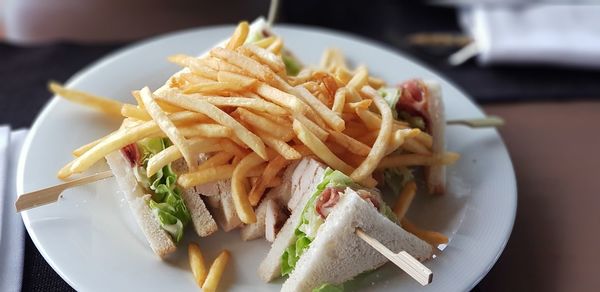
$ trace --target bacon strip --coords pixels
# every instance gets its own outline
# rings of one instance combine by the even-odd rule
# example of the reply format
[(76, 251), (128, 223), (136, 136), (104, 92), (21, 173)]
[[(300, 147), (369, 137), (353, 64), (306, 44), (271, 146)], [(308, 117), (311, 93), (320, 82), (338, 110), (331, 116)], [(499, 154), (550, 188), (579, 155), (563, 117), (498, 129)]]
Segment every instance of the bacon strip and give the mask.
[(136, 143), (132, 143), (122, 148), (121, 151), (125, 157), (126, 157), (129, 162), (131, 167), (134, 167), (139, 165), (140, 161), (140, 152)]

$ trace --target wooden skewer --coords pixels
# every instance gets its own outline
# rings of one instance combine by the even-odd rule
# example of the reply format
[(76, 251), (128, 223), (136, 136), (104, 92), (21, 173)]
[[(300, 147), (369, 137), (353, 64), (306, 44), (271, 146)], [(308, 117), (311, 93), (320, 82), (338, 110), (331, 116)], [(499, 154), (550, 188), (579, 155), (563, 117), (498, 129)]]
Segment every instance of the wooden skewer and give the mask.
[(374, 238), (365, 233), (362, 229), (356, 227), (356, 234), (363, 240), (403, 270), (419, 283), (424, 286), (432, 282), (433, 276), (433, 272), (408, 253), (406, 251), (402, 251), (396, 254)]
[(67, 189), (77, 186), (83, 185), (100, 180), (113, 176), (111, 170), (98, 173), (67, 182), (50, 187), (28, 193), (23, 194), (18, 197), (15, 203), (16, 211), (19, 212), (29, 209), (55, 202), (59, 199), (62, 192)]
[(495, 116), (487, 116), (489, 117), (474, 119), (466, 119), (448, 120), (447, 123), (449, 125), (465, 125), (473, 128), (494, 127), (504, 126), (504, 121), (502, 118)]

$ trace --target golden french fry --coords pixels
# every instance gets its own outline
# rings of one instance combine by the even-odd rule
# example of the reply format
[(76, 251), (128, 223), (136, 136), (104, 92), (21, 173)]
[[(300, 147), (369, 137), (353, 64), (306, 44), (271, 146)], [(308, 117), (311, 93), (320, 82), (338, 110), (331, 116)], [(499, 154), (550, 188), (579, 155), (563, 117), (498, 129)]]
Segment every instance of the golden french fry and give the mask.
[(246, 41), (249, 31), (249, 26), (248, 22), (244, 21), (243, 21), (239, 23), (232, 36), (228, 42), (226, 46), (227, 49), (232, 50), (233, 50), (241, 46)]
[(231, 72), (225, 71), (219, 71), (217, 77), (217, 78), (219, 82), (235, 84), (242, 88), (246, 88), (245, 89), (253, 87), (258, 81), (256, 79), (239, 74)]
[(185, 173), (180, 175), (177, 182), (182, 188), (188, 188), (209, 183), (227, 179), (231, 178), (234, 172), (235, 166), (227, 164), (225, 165), (221, 165), (210, 168), (205, 168), (201, 170)]
[(207, 116), (218, 123), (232, 129), (237, 137), (247, 145), (261, 157), (267, 158), (265, 145), (260, 138), (240, 124), (240, 123), (217, 107), (205, 101), (188, 97), (188, 96), (177, 94), (166, 94), (162, 96), (158, 96), (158, 98), (181, 107), (205, 114)]
[(417, 190), (417, 186), (414, 180), (407, 182), (403, 189), (399, 195), (397, 200), (394, 206), (393, 210), (397, 217), (398, 218), (404, 218), (415, 196)]
[(324, 130), (316, 124), (304, 116), (302, 115), (294, 115), (294, 119), (298, 121), (320, 140), (324, 142), (327, 138), (329, 134), (328, 132)]
[(361, 89), (365, 94), (369, 95), (373, 100), (382, 117), (379, 133), (366, 159), (354, 170), (350, 176), (355, 181), (362, 181), (366, 179), (370, 176), (386, 153), (388, 143), (391, 135), (393, 118), (391, 110), (386, 101), (372, 88), (368, 86), (366, 86)]
[(358, 116), (369, 130), (377, 130), (380, 128), (381, 120), (377, 115), (370, 111), (366, 109), (360, 107), (356, 107), (355, 111)]
[[(245, 175), (247, 178), (258, 177), (262, 176), (267, 165), (267, 164), (268, 163), (264, 162), (250, 169)], [(240, 160), (241, 162), (241, 159)]]
[[(181, 158), (182, 154), (178, 148), (174, 145), (172, 145), (160, 152), (153, 156), (149, 159), (147, 164), (146, 173), (147, 177), (150, 177), (157, 173), (158, 171), (168, 164)], [(200, 138), (196, 137), (189, 140), (189, 145), (191, 152), (195, 154), (202, 153), (206, 153), (215, 152), (221, 150), (221, 147), (219, 147), (219, 140), (215, 139), (205, 138)]]
[(252, 43), (257, 46), (262, 48), (266, 48), (273, 43), (276, 39), (276, 37), (272, 36), (270, 36), (254, 42)]
[(69, 101), (90, 107), (94, 108), (100, 111), (113, 116), (121, 116), (122, 103), (108, 98), (94, 95), (80, 91), (76, 90), (68, 89), (62, 86), (55, 82), (50, 82), (48, 85), (49, 90), (55, 94), (64, 98)]
[(355, 113), (357, 108), (365, 110), (368, 110), (371, 104), (372, 104), (372, 100), (368, 99), (367, 99), (357, 102), (346, 103), (344, 107), (343, 111), (349, 113)]
[(335, 71), (334, 76), (338, 82), (344, 85), (348, 84), (348, 83), (352, 78), (353, 77), (351, 73), (345, 68), (338, 67)]
[(257, 206), (263, 195), (266, 189), (269, 182), (276, 177), (277, 174), (290, 163), (282, 156), (278, 155), (278, 156), (270, 160), (267, 165), (262, 175), (255, 184), (250, 191), (248, 197), (249, 201), (252, 206)]
[(267, 50), (275, 54), (281, 54), (281, 51), (283, 47), (283, 42), (281, 38), (276, 38), (274, 42), (267, 47)]
[(345, 87), (339, 87), (334, 96), (334, 100), (332, 108), (332, 111), (336, 112), (337, 114), (341, 116), (342, 112), (343, 112), (346, 99), (346, 96), (347, 92)]
[(219, 146), (226, 152), (234, 154), (236, 156), (241, 157), (246, 156), (247, 152), (235, 143), (229, 139), (225, 139), (220, 142), (219, 141)]
[(448, 237), (438, 232), (428, 230), (424, 230), (418, 227), (407, 219), (402, 217), (401, 222), (402, 228), (418, 237), (424, 241), (435, 247), (439, 245), (448, 243)]
[(340, 132), (336, 132), (332, 130), (329, 130), (330, 138), (338, 144), (342, 146), (352, 153), (363, 156), (367, 156), (371, 151), (371, 147), (345, 134)]
[(217, 94), (227, 92), (237, 92), (244, 91), (250, 87), (245, 87), (240, 84), (229, 82), (207, 82), (203, 83), (192, 84), (184, 89), (182, 93), (189, 94), (193, 93), (212, 94)]
[[(185, 111), (185, 110), (179, 107), (172, 105), (171, 105), (160, 100), (155, 100), (155, 102), (159, 105), (162, 110), (169, 113), (173, 113)], [(137, 90), (136, 91), (132, 91), (132, 95), (138, 100), (139, 99), (142, 104), (138, 105), (141, 109), (146, 110), (145, 106), (143, 104), (143, 100), (142, 102), (140, 92), (141, 91)]]
[(347, 88), (352, 89), (359, 90), (368, 83), (368, 69), (364, 66), (359, 66), (355, 71), (354, 75), (351, 80), (350, 80), (346, 86)]
[(339, 117), (336, 113), (331, 110), (309, 92), (305, 88), (301, 86), (297, 86), (296, 89), (298, 93), (298, 97), (311, 107), (312, 107), (317, 114), (323, 119), (325, 123), (335, 130), (339, 132), (343, 131), (345, 128), (345, 124), (344, 120)]
[(307, 108), (301, 103), (298, 100), (294, 95), (287, 93), (269, 85), (264, 83), (260, 83), (256, 88), (256, 93), (260, 95), (261, 97), (282, 107), (287, 108), (294, 112), (299, 113), (303, 113), (307, 111)]
[(198, 166), (197, 171), (206, 169), (221, 165), (223, 165), (227, 163), (233, 158), (234, 154), (227, 152), (218, 152), (209, 158)]
[(224, 106), (236, 107), (240, 107), (254, 110), (267, 113), (271, 115), (283, 116), (288, 113), (285, 109), (275, 104), (265, 100), (258, 98), (234, 97), (206, 96), (200, 96), (192, 95), (192, 97), (196, 97), (204, 100), (214, 105), (219, 107)]
[(278, 124), (262, 116), (253, 113), (249, 111), (242, 108), (238, 108), (237, 110), (240, 115), (241, 120), (255, 128), (271, 134), (272, 136), (277, 137), (285, 141), (289, 141), (294, 135), (292, 129), (286, 127)]
[(114, 133), (113, 131), (113, 133), (109, 133), (109, 134), (103, 137), (84, 145), (79, 147), (80, 148), (75, 149), (72, 153), (73, 156), (78, 157), (92, 148), (108, 137)]
[(415, 139), (406, 139), (403, 145), (402, 144), (402, 148), (412, 153), (420, 154), (425, 155), (430, 155), (432, 154), (431, 150), (428, 149)]
[(334, 169), (338, 170), (346, 174), (352, 173), (354, 169), (349, 165), (339, 158), (333, 153), (328, 148), (322, 141), (298, 120), (294, 120), (293, 124), (293, 128), (297, 135), (297, 136), (302, 142), (305, 145), (318, 157), (322, 160), (328, 165)]
[[(160, 129), (155, 121), (148, 121), (136, 126), (129, 128), (121, 128), (113, 134), (106, 138), (74, 160), (71, 166), (70, 173), (79, 173), (84, 171), (113, 151), (121, 149), (125, 146), (136, 142), (144, 138), (160, 133)], [(169, 115), (169, 118), (176, 123), (182, 123), (192, 121), (196, 121), (204, 119), (205, 115), (188, 112), (179, 112)]]
[(382, 79), (370, 76), (368, 78), (368, 85), (374, 88), (374, 89), (378, 89), (384, 86), (385, 85), (385, 81)]
[(395, 130), (392, 135), (390, 142), (386, 151), (386, 155), (387, 155), (395, 151), (404, 144), (405, 140), (416, 136), (420, 133), (420, 129), (401, 129), (399, 130)]
[(166, 114), (155, 101), (152, 93), (148, 87), (144, 87), (140, 92), (141, 98), (148, 113), (153, 119), (161, 130), (164, 132), (174, 145), (178, 148), (186, 162), (189, 169), (192, 170), (196, 167), (197, 163), (192, 153), (188, 142), (182, 134), (176, 127)]
[(208, 272), (208, 268), (205, 262), (204, 257), (198, 245), (194, 243), (190, 243), (188, 246), (188, 256), (191, 270), (195, 281), (200, 288), (203, 284), (207, 276)]
[(236, 166), (231, 178), (232, 188), (232, 195), (236, 211), (241, 221), (246, 224), (256, 223), (256, 215), (249, 201), (248, 194), (245, 186), (246, 182), (246, 173), (252, 168), (266, 161), (263, 159), (254, 152), (244, 157)]
[(415, 138), (422, 144), (426, 147), (430, 149), (431, 149), (433, 144), (433, 140), (432, 136), (425, 132), (419, 132), (419, 133)]
[(137, 106), (130, 104), (123, 104), (121, 111), (122, 116), (127, 117), (134, 118), (138, 120), (146, 121), (151, 120), (151, 118), (149, 114), (143, 109), (142, 109)]
[(191, 137), (196, 137), (198, 136), (208, 138), (222, 138), (229, 137), (234, 133), (230, 128), (223, 126), (219, 124), (195, 124), (184, 127), (180, 128), (181, 133), (186, 137), (190, 138)]
[(223, 250), (219, 255), (214, 261), (211, 265), (208, 274), (204, 283), (202, 286), (202, 291), (207, 292), (213, 292), (217, 290), (218, 285), (226, 266), (230, 256), (230, 254), (227, 250)]
[(269, 188), (273, 188), (278, 186), (282, 184), (282, 178), (277, 176), (276, 176), (268, 182), (267, 183), (266, 187)]
[(172, 62), (181, 66), (189, 68), (192, 72), (198, 75), (211, 80), (217, 80), (218, 71), (207, 64), (206, 61), (196, 58), (196, 57), (179, 54), (180, 55), (175, 55), (168, 57), (168, 60)]
[(377, 167), (379, 169), (392, 168), (396, 167), (417, 166), (447, 165), (455, 163), (460, 157), (458, 153), (451, 152), (447, 152), (440, 155), (431, 155), (409, 154), (404, 154), (387, 156), (382, 159)]
[(252, 44), (246, 44), (238, 49), (246, 56), (254, 56), (262, 63), (266, 65), (270, 68), (275, 72), (281, 72), (285, 71), (285, 65), (280, 57), (269, 51)]
[(75, 160), (69, 162), (59, 170), (57, 174), (57, 178), (64, 180), (70, 176), (71, 176), (73, 172), (71, 170), (73, 164)]
[(267, 133), (257, 130), (258, 135), (260, 136), (267, 145), (280, 155), (289, 160), (293, 160), (300, 159), (302, 156), (297, 150), (286, 143), (286, 141), (276, 138), (272, 136)]

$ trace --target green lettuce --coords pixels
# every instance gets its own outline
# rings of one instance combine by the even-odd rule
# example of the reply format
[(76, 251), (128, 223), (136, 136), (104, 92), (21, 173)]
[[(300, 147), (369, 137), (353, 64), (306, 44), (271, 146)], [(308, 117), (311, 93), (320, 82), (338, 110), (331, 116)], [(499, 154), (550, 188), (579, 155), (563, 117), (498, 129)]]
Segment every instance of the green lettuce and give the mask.
[(412, 171), (405, 167), (399, 167), (397, 168), (389, 168), (384, 170), (384, 177), (385, 185), (389, 187), (392, 191), (394, 195), (398, 195), (409, 181), (414, 180), (414, 175), (413, 177)]
[(323, 219), (317, 213), (315, 209), (315, 201), (324, 190), (328, 187), (340, 188), (351, 187), (359, 187), (349, 177), (339, 171), (328, 168), (324, 174), (323, 181), (317, 187), (315, 191), (302, 211), (301, 220), (294, 232), (294, 244), (290, 245), (284, 252), (281, 257), (281, 275), (284, 276), (292, 272), (295, 267), (298, 260), (310, 245), (315, 236), (318, 229), (323, 222)]
[(405, 121), (408, 122), (410, 126), (414, 128), (418, 128), (423, 131), (426, 131), (426, 127), (425, 120), (420, 116), (414, 116), (404, 111), (400, 111), (398, 114), (400, 119)]
[(166, 165), (150, 178), (145, 176), (148, 161), (152, 156), (167, 148), (171, 144), (168, 139), (156, 138), (149, 138), (140, 141), (137, 143), (141, 153), (142, 167), (136, 176), (143, 177), (148, 180), (148, 188), (153, 191), (152, 196), (148, 203), (155, 217), (159, 222), (161, 227), (170, 234), (175, 242), (179, 242), (183, 235), (184, 228), (192, 218), (181, 196), (181, 190), (176, 186), (177, 175), (172, 169), (170, 164)]
[(282, 55), (282, 59), (285, 65), (286, 70), (286, 74), (289, 76), (296, 76), (301, 71), (302, 67), (303, 67), (299, 61), (286, 50), (284, 50)]
[(397, 88), (385, 87), (384, 87), (380, 89), (379, 88), (378, 92), (388, 104), (391, 108), (394, 119), (398, 119), (398, 114), (396, 109), (396, 105), (398, 102), (400, 98), (400, 92)]
[(338, 285), (328, 284), (324, 284), (319, 287), (312, 290), (312, 292), (343, 292), (344, 290), (344, 285), (342, 284)]

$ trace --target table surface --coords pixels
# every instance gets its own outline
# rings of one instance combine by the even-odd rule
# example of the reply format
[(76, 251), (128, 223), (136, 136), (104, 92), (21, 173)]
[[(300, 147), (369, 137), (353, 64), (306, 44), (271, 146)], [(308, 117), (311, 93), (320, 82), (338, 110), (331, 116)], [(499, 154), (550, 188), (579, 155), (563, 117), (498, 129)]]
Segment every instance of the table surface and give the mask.
[[(474, 290), (485, 291), (593, 291), (600, 287), (600, 277), (596, 276), (600, 253), (594, 245), (600, 238), (597, 228), (600, 223), (600, 178), (600, 157), (597, 153), (600, 148), (600, 101), (588, 101), (577, 98), (599, 99), (600, 91), (596, 85), (577, 91), (584, 79), (590, 81), (598, 73), (549, 70), (554, 87), (545, 87), (546, 78), (539, 77), (530, 83), (526, 72), (542, 72), (542, 69), (510, 69), (521, 74), (523, 79), (514, 77), (503, 68), (480, 69), (471, 64), (466, 70), (435, 67), (452, 80), (460, 80), (459, 84), (483, 104), (485, 112), (505, 117), (507, 124), (500, 131), (510, 152), (516, 170), (519, 197), (517, 215), (514, 229), (505, 251), (491, 271)], [(46, 82), (51, 79), (63, 82), (77, 71), (94, 60), (118, 48), (121, 44), (84, 46), (69, 44), (54, 44), (24, 48), (0, 43), (0, 112), (0, 124), (9, 123), (13, 128), (30, 126), (37, 113), (50, 97), (46, 90)], [(22, 291), (63, 291), (71, 289), (48, 265), (27, 236), (23, 284)], [(357, 33), (374, 37), (393, 45), (393, 39), (368, 35), (370, 30), (350, 29)], [(479, 73), (486, 81), (485, 86), (476, 86), (473, 77)], [(489, 102), (499, 96), (508, 96), (512, 102)], [(526, 92), (529, 101), (514, 102), (519, 98), (519, 92)], [(497, 89), (506, 86), (507, 80), (516, 86), (507, 92)], [(563, 101), (539, 100), (543, 97), (561, 97)], [(561, 74), (573, 82), (559, 83)], [(345, 30), (334, 23), (329, 26)], [(321, 24), (308, 19), (304, 19), (312, 24)], [(424, 60), (430, 64), (438, 59)], [(288, 16), (292, 21), (295, 17), (293, 13)], [(444, 18), (434, 13), (438, 19)]]

